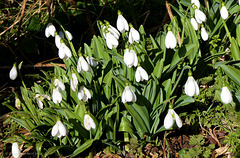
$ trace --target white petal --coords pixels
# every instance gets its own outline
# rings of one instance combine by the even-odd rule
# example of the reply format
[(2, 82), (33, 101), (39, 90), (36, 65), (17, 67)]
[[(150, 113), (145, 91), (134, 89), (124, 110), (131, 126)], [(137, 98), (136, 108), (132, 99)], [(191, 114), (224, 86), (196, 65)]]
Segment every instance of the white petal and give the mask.
[(220, 11), (220, 14), (221, 16), (224, 20), (228, 18), (228, 11), (226, 7), (227, 6), (223, 6)]
[(71, 50), (69, 49), (70, 48), (65, 45), (64, 50), (67, 57), (70, 58), (72, 55)]
[(92, 129), (91, 128), (91, 122), (90, 121), (91, 117), (87, 114), (85, 115), (84, 116), (84, 127), (88, 130)]
[(127, 21), (122, 15), (118, 15), (117, 22), (117, 29), (122, 33), (129, 30), (128, 22)]
[(192, 7), (194, 8), (194, 4), (198, 9), (200, 8), (200, 4), (199, 0), (191, 0)]
[(176, 123), (179, 128), (183, 127), (182, 126), (182, 120), (181, 119), (175, 111), (173, 111)]
[[(138, 31), (136, 29), (132, 28), (131, 27), (132, 31), (132, 36), (135, 42), (139, 43), (140, 39), (140, 35)], [(130, 31), (131, 31), (131, 30), (130, 29)]]
[(208, 34), (205, 28), (203, 26), (201, 29), (201, 36), (204, 41), (207, 41), (208, 39)]
[(201, 23), (206, 21), (207, 17), (206, 19), (206, 16), (201, 10), (197, 9), (195, 11), (195, 18), (197, 21), (198, 23), (200, 20)]
[(126, 65), (130, 68), (134, 65), (135, 55), (134, 56), (135, 52), (132, 50), (129, 51), (129, 49), (125, 49), (124, 54), (124, 61)]
[(197, 32), (198, 29), (198, 24), (195, 18), (191, 18), (191, 23), (193, 27)]
[(50, 35), (54, 37), (55, 35), (56, 30), (55, 26), (51, 23), (49, 23), (48, 26), (48, 28)]
[(56, 35), (55, 38), (55, 44), (58, 49), (60, 48), (61, 42), (61, 37), (58, 35)]
[(170, 110), (172, 109), (169, 109), (167, 114), (164, 119), (164, 126), (167, 130), (168, 129), (172, 127), (174, 123), (174, 119), (173, 119), (171, 111)]
[(75, 73), (73, 73), (70, 81), (70, 85), (72, 90), (75, 91), (76, 91), (77, 85), (78, 85), (78, 81), (77, 77)]
[(126, 97), (125, 89), (122, 94), (122, 102), (125, 103), (127, 102), (126, 99), (125, 95)]
[(94, 57), (87, 56), (86, 59), (89, 65), (94, 66), (92, 67), (96, 67), (98, 63), (99, 62), (96, 62)]
[(148, 80), (148, 75), (146, 71), (141, 67), (139, 67), (139, 69), (141, 76), (142, 80)]
[(12, 144), (12, 156), (15, 158), (20, 158), (21, 152), (19, 146), (17, 142), (13, 143)]
[(221, 99), (224, 104), (228, 104), (232, 102), (232, 97), (231, 93), (228, 88), (224, 86), (222, 89), (221, 94)]
[(91, 95), (90, 91), (86, 88), (84, 87), (83, 89), (85, 94), (87, 97), (87, 99), (91, 99)]
[(194, 86), (196, 86), (194, 78), (191, 76), (189, 76), (185, 85), (185, 91), (186, 95), (190, 96), (190, 97), (194, 96), (195, 93), (197, 96), (196, 91), (196, 87)]
[(52, 98), (53, 102), (56, 104), (61, 102), (62, 100), (62, 96), (60, 92), (56, 89), (53, 89)]
[(66, 136), (68, 133), (67, 127), (61, 122), (59, 124), (59, 130), (60, 136)]
[(116, 48), (117, 47), (119, 43), (117, 39), (116, 40), (116, 36), (115, 38), (111, 33), (107, 33), (106, 36), (106, 42), (109, 49), (112, 49), (113, 47)]
[(80, 59), (79, 57), (81, 67), (84, 71), (89, 72), (90, 72), (90, 67), (86, 60), (81, 56)]
[(130, 50), (130, 53), (133, 53), (134, 57), (134, 62), (133, 64), (136, 68), (138, 64), (138, 58), (134, 50)]
[(10, 71), (9, 74), (9, 76), (11, 80), (15, 80), (16, 79), (18, 74), (17, 71), (17, 67), (14, 65)]
[(108, 29), (111, 34), (118, 40), (120, 35), (120, 34), (116, 28), (110, 25), (109, 24), (109, 29)]
[(43, 109), (43, 102), (39, 99), (37, 99), (37, 103), (39, 108), (42, 109)]
[(47, 38), (50, 37), (49, 27), (47, 26), (45, 29), (45, 35)]
[(59, 121), (57, 121), (55, 125), (53, 127), (51, 131), (51, 135), (54, 137), (58, 135), (59, 129)]
[(177, 43), (176, 38), (173, 33), (172, 31), (168, 31), (166, 36), (165, 41), (166, 48), (174, 49), (176, 47)]
[(66, 30), (65, 32), (69, 40), (71, 41), (73, 37), (71, 33), (70, 32)]
[(140, 70), (139, 67), (138, 67), (135, 73), (135, 76), (136, 82), (140, 82), (141, 80)]

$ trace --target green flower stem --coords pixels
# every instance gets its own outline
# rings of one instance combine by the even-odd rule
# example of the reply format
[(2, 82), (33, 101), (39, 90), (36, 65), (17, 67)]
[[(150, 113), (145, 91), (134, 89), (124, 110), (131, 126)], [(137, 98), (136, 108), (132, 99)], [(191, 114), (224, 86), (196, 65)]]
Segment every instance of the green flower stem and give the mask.
[(232, 43), (232, 38), (228, 28), (224, 20), (222, 19), (223, 24), (228, 35), (231, 43)]

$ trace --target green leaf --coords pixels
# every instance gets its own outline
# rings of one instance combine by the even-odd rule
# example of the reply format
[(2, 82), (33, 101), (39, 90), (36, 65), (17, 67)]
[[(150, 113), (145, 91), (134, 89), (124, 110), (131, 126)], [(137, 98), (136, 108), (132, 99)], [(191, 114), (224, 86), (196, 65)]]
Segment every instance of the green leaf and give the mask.
[(182, 95), (175, 103), (174, 105), (174, 109), (187, 105), (191, 103), (195, 102), (194, 98), (190, 97), (186, 95)]
[(54, 153), (58, 150), (62, 148), (70, 148), (71, 150), (71, 147), (66, 145), (61, 145), (59, 146), (55, 146), (51, 147), (45, 152), (44, 157), (46, 157)]
[(81, 153), (90, 147), (94, 141), (93, 139), (90, 139), (88, 140), (75, 150), (71, 156), (72, 157), (74, 157)]
[(239, 46), (238, 45), (236, 40), (232, 37), (231, 43), (231, 47), (230, 47), (233, 59), (236, 60), (240, 60)]
[(240, 77), (240, 70), (237, 69), (231, 66), (225, 65), (220, 65), (221, 67), (228, 77), (230, 77), (234, 82), (240, 86), (240, 79), (239, 81)]
[(129, 122), (129, 118), (128, 120), (127, 118), (123, 116), (121, 119), (120, 126), (119, 127), (119, 131), (126, 132), (128, 132), (132, 137), (134, 134), (134, 129), (130, 121)]

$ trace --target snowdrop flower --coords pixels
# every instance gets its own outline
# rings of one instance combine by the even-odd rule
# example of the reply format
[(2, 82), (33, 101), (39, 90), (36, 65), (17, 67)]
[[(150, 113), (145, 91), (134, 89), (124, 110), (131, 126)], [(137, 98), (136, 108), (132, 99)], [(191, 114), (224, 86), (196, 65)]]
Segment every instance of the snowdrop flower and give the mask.
[(59, 138), (66, 136), (67, 136), (68, 132), (68, 130), (66, 126), (60, 121), (57, 121), (55, 125), (53, 127), (51, 131), (51, 134), (53, 137), (57, 136)]
[(70, 85), (72, 90), (75, 91), (76, 91), (78, 83), (78, 81), (77, 77), (75, 73), (74, 72), (71, 76)]
[(191, 20), (190, 20), (193, 27), (197, 32), (198, 29), (198, 24), (195, 18), (192, 17)]
[(178, 115), (173, 109), (169, 109), (167, 114), (164, 119), (164, 127), (167, 129), (171, 128), (173, 126), (175, 121), (176, 121), (177, 126), (180, 128), (182, 127), (182, 121), (180, 117)]
[(165, 38), (165, 45), (167, 49), (171, 48), (169, 49), (174, 49), (176, 47), (177, 43), (176, 37), (175, 37), (173, 33), (170, 29), (171, 28), (169, 28)]
[(126, 32), (124, 31), (129, 31), (129, 26), (127, 21), (122, 15), (121, 11), (118, 10), (117, 26), (117, 29), (122, 33)]
[(189, 76), (185, 84), (185, 90), (184, 88), (186, 95), (187, 95), (191, 97), (195, 95), (198, 95), (199, 93), (199, 88), (197, 82), (195, 80), (192, 76)]
[(106, 34), (104, 30), (106, 29), (118, 40), (120, 36), (120, 34), (118, 30), (116, 28), (109, 24), (109, 22), (105, 20), (106, 26), (102, 23), (101, 24), (104, 37), (105, 38), (106, 38)]
[(63, 82), (58, 79), (55, 79), (54, 82), (54, 86), (56, 86), (56, 90), (57, 89), (62, 91), (65, 90), (65, 86)]
[(35, 96), (37, 100), (37, 103), (40, 109), (43, 109), (43, 101), (42, 103), (43, 99), (51, 100), (50, 99), (50, 97), (48, 95), (36, 94), (36, 96)]
[(67, 30), (65, 31), (66, 37), (69, 37), (67, 38), (71, 41), (73, 38), (72, 34), (68, 31)]
[(130, 67), (135, 66), (135, 68), (138, 64), (138, 59), (136, 54), (134, 50), (133, 49), (129, 50), (127, 47), (124, 51), (124, 56), (123, 57), (124, 61), (128, 68), (132, 68)]
[(21, 107), (21, 102), (17, 95), (15, 97), (15, 107), (18, 109), (22, 108)]
[(82, 70), (87, 71), (85, 72), (90, 72), (90, 67), (88, 63), (84, 58), (83, 56), (80, 56), (77, 64), (77, 70), (79, 74), (81, 71)]
[(220, 94), (221, 99), (224, 104), (228, 104), (232, 102), (232, 97), (231, 93), (227, 87), (225, 85), (223, 88), (222, 86), (221, 96)]
[(72, 56), (71, 50), (70, 50), (68, 46), (66, 46), (66, 45), (63, 41), (60, 45), (58, 52), (59, 58), (63, 59), (67, 59), (66, 60)]
[(208, 39), (208, 34), (205, 28), (203, 26), (201, 29), (201, 36), (204, 41), (207, 41)]
[(91, 99), (91, 93), (90, 92), (86, 87), (82, 86), (81, 85), (79, 92), (78, 91), (78, 96), (79, 100), (83, 100), (85, 102), (89, 100), (87, 99)]
[(222, 8), (221, 6), (220, 14), (221, 16), (224, 20), (228, 18), (228, 11), (224, 3), (222, 3)]
[(91, 128), (95, 129), (96, 127), (96, 125), (94, 121), (90, 116), (91, 115), (88, 114), (84, 115), (84, 127), (88, 130), (92, 129)]
[(130, 102), (136, 102), (137, 100), (136, 95), (135, 94), (129, 86), (126, 86), (122, 94), (122, 101), (123, 103)]
[(99, 62), (96, 62), (94, 57), (87, 56), (86, 59), (89, 65), (94, 66), (92, 67), (96, 67), (98, 63)]
[(58, 89), (53, 89), (52, 95), (52, 99), (55, 104), (60, 103), (62, 100), (62, 96)]
[(9, 76), (11, 80), (15, 80), (16, 79), (18, 74), (17, 71), (17, 66), (15, 62), (12, 68), (9, 73)]
[(138, 43), (139, 43), (140, 39), (140, 35), (138, 31), (136, 29), (135, 30), (131, 24), (130, 25), (129, 24), (130, 28), (128, 40), (131, 45), (132, 43), (133, 45), (134, 41)]
[(104, 31), (105, 33), (105, 37), (107, 46), (109, 49), (116, 48), (117, 47), (119, 43), (116, 37), (107, 30), (109, 29), (105, 29)]
[(47, 38), (51, 36), (50, 35), (54, 37), (55, 35), (56, 30), (55, 26), (51, 23), (48, 23), (47, 27), (45, 29), (45, 35)]
[(136, 71), (135, 74), (135, 78), (137, 82), (139, 82), (144, 80), (148, 80), (148, 75), (146, 71), (140, 66), (138, 66)]
[(59, 49), (61, 44), (61, 38), (62, 40), (61, 36), (63, 35), (59, 36), (61, 35), (56, 35), (55, 38), (55, 44), (58, 49)]
[(195, 5), (198, 9), (200, 8), (200, 4), (199, 0), (191, 0), (192, 7), (194, 8)]
[(13, 142), (15, 143), (12, 143), (12, 156), (15, 158), (20, 158), (21, 153), (20, 148), (17, 142)]
[(197, 22), (197, 23), (202, 24), (202, 22), (205, 22), (206, 20), (207, 19), (205, 14), (200, 10), (195, 7), (195, 18)]

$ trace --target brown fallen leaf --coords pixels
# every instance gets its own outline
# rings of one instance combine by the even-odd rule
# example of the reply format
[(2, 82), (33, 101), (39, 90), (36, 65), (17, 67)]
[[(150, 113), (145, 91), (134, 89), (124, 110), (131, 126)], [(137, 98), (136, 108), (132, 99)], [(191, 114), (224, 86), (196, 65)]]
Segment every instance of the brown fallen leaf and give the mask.
[(215, 150), (216, 154), (215, 157), (225, 154), (228, 150), (230, 146), (227, 144), (223, 147), (221, 147)]

